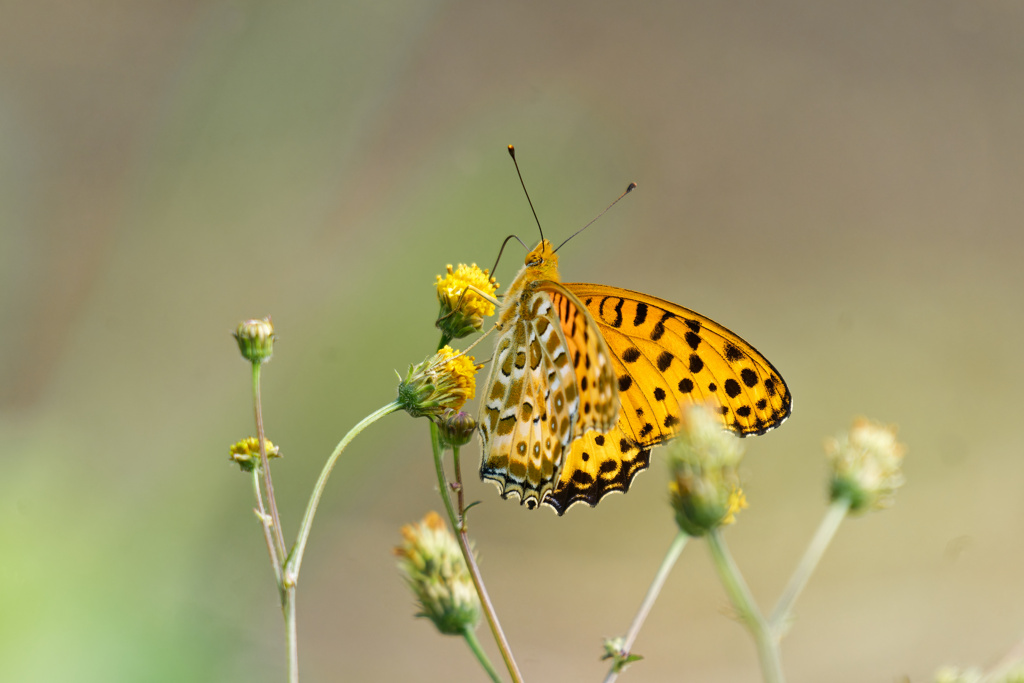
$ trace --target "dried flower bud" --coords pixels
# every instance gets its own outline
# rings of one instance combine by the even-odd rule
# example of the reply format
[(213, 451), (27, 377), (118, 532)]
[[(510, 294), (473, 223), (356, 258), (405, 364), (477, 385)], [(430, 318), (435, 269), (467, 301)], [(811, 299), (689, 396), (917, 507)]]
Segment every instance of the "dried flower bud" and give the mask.
[[(249, 437), (231, 445), (229, 458), (238, 464), (243, 471), (251, 472), (260, 466), (260, 460), (259, 441), (257, 437)], [(280, 457), (280, 449), (269, 440), (265, 439), (265, 446), (268, 459)]]
[(683, 409), (681, 430), (678, 437), (667, 448), (671, 480), (669, 487), (671, 500), (680, 529), (691, 536), (700, 536), (724, 524), (733, 523), (736, 512), (746, 507), (746, 500), (739, 486), (738, 466), (743, 454), (743, 448), (739, 439), (722, 427), (720, 420), (708, 405), (694, 404)]
[(477, 425), (476, 420), (466, 412), (459, 412), (449, 409), (444, 414), (439, 424), (440, 433), (446, 445), (458, 447), (465, 445), (473, 438)]
[(420, 611), (416, 615), (429, 618), (442, 634), (460, 635), (478, 625), (481, 609), (479, 599), (457, 542), (437, 513), (429, 512), (419, 524), (402, 526), (403, 544), (395, 548), (395, 554), (401, 558), (398, 566), (417, 599)]
[(468, 399), (472, 399), (475, 394), (475, 374), (478, 368), (474, 363), (473, 358), (445, 346), (434, 356), (415, 366), (410, 366), (406, 379), (399, 384), (398, 393), (398, 401), (402, 408), (415, 417), (428, 417), (438, 422), (446, 409), (459, 411)]
[(242, 355), (247, 360), (255, 364), (269, 361), (273, 352), (273, 344), (275, 337), (274, 330), (271, 318), (269, 316), (263, 319), (252, 319), (241, 322), (233, 334), (237, 342)]
[(906, 446), (896, 441), (896, 428), (861, 418), (856, 420), (850, 430), (826, 441), (825, 448), (831, 469), (830, 496), (833, 501), (844, 498), (849, 501), (851, 513), (885, 508), (892, 504), (896, 490), (904, 483), (901, 466)]

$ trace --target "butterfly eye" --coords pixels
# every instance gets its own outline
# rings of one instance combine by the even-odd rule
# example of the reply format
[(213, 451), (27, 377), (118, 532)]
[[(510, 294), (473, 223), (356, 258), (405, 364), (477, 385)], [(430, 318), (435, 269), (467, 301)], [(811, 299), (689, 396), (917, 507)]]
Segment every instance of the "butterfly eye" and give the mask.
[(542, 257), (539, 256), (526, 262), (526, 265), (532, 267), (538, 266), (542, 264), (544, 260)]

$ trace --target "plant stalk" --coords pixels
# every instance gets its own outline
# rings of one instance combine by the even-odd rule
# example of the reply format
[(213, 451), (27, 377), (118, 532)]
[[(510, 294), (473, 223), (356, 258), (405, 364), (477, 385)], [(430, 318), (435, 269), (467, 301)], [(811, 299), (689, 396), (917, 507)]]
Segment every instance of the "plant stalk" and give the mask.
[(720, 529), (716, 528), (709, 532), (707, 537), (713, 560), (722, 583), (741, 619), (751, 633), (755, 641), (759, 657), (764, 683), (783, 683), (784, 679), (781, 667), (781, 660), (778, 641), (760, 612), (747, 585), (726, 546)]
[[(484, 585), (483, 580), (470, 545), (464, 519), (464, 509), (460, 509), (457, 514), (452, 504), (448, 482), (444, 471), (443, 460), (444, 450), (437, 425), (431, 422), (431, 443), (438, 477), (439, 489), (451, 525), (457, 532), (457, 536), (461, 550), (481, 602), (481, 605), (497, 645), (511, 677), (515, 683), (522, 683), (522, 677), (500, 624), (495, 610)], [(461, 474), (457, 477), (461, 481)]]
[(400, 405), (396, 400), (373, 412), (358, 423), (343, 437), (325, 463), (314, 488), (301, 523), (296, 543), (288, 557), (284, 574), (285, 586), (294, 585), (298, 578), (304, 553), (313, 521), (328, 479), (338, 459), (349, 443), (367, 427), (388, 414), (400, 410)]
[(836, 500), (831, 504), (778, 602), (772, 612), (768, 624), (779, 640), (785, 631), (793, 605), (804, 588), (849, 510), (850, 502), (848, 498), (843, 497)]
[(282, 576), (281, 562), (285, 554), (283, 537), (273, 487), (269, 462), (266, 452), (266, 441), (262, 413), (260, 379), (261, 363), (255, 361), (252, 365), (252, 380), (255, 418), (260, 455), (260, 460), (263, 480), (267, 495), (267, 502), (273, 529), (274, 549), (272, 560), (276, 576)]
[[(680, 531), (673, 540), (642, 602), (640, 607), (631, 624), (628, 632), (624, 639), (620, 652), (622, 658), (628, 657), (642, 627), (664, 585), (670, 572), (690, 538), (688, 534)], [(620, 673), (613, 664), (604, 680), (607, 683), (613, 683)]]
[(464, 630), (463, 635), (469, 647), (490, 678), (495, 683), (503, 683), (500, 677), (483, 650), (472, 628), (468, 627)]

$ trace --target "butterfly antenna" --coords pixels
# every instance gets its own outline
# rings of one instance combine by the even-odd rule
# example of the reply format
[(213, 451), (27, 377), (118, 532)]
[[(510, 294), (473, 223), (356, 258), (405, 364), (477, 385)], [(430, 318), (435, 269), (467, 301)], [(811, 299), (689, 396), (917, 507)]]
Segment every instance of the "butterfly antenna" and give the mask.
[(500, 261), (503, 251), (508, 242), (513, 239), (517, 240), (524, 248), (525, 250), (529, 251), (529, 249), (517, 235), (512, 234), (505, 238), (500, 249), (493, 268), (488, 272), (493, 276), (496, 271), (497, 266)]
[(508, 149), (509, 153), (513, 161), (523, 189), (533, 214), (541, 236), (542, 242), (544, 238), (542, 228), (531, 200), (522, 177), (515, 155), (514, 145), (509, 144)]
[(631, 182), (623, 193), (593, 219), (562, 242), (554, 251), (555, 253), (570, 240), (577, 235), (581, 233), (600, 218), (610, 209), (628, 194), (637, 187), (636, 182)]

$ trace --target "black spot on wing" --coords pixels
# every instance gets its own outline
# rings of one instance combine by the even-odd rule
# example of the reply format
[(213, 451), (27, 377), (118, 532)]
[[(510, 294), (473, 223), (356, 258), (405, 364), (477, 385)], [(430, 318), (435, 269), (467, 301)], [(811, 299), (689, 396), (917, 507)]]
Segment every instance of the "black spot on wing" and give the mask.
[(645, 322), (648, 311), (648, 307), (646, 303), (641, 302), (637, 304), (635, 316), (633, 323), (634, 326), (638, 327)]
[(650, 337), (652, 341), (658, 341), (664, 334), (666, 330), (664, 323), (668, 320), (675, 317), (673, 313), (666, 311), (664, 311), (659, 321), (655, 324)]
[(743, 354), (735, 345), (730, 342), (725, 344), (725, 357), (727, 361), (734, 362), (743, 358)]
[(659, 371), (664, 372), (670, 367), (674, 358), (673, 354), (667, 351), (663, 351), (657, 359), (656, 363)]

